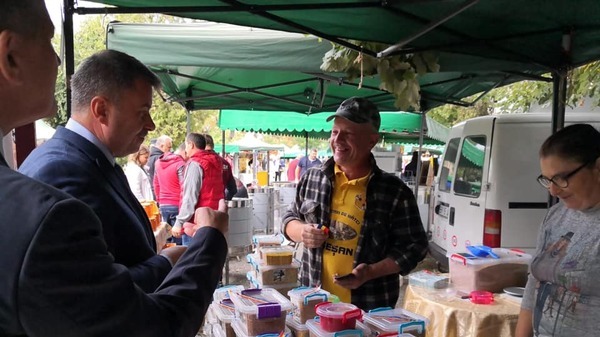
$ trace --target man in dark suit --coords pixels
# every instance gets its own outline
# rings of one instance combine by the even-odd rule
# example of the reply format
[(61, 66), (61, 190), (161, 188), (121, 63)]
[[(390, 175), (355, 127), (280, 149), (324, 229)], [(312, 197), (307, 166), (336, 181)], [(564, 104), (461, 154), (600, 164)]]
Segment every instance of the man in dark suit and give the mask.
[[(147, 294), (133, 283), (131, 272), (121, 264), (115, 263), (104, 238), (102, 224), (92, 209), (69, 194), (15, 172), (10, 168), (0, 153), (0, 246), (2, 250), (0, 257), (0, 336), (62, 336), (142, 336), (147, 337), (194, 336), (200, 326), (218, 280), (225, 260), (227, 248), (223, 233), (227, 230), (228, 219), (226, 213), (201, 207), (196, 214), (196, 224), (199, 228), (190, 245), (160, 286), (151, 294)], [(55, 114), (54, 88), (59, 60), (52, 47), (53, 27), (42, 0), (3, 0), (0, 13), (0, 138), (14, 128)], [(225, 210), (224, 201), (219, 210)]]
[(101, 220), (106, 243), (116, 262), (128, 267), (136, 283), (147, 292), (154, 292), (186, 247), (174, 247), (165, 249), (157, 255), (157, 248), (151, 225), (143, 208), (132, 193), (120, 167), (115, 163), (115, 157), (122, 157), (137, 151), (149, 131), (154, 130), (155, 126), (149, 113), (152, 102), (153, 88), (159, 87), (160, 81), (151, 71), (133, 57), (113, 50), (104, 50), (83, 61), (71, 79), (72, 97), (72, 115), (65, 127), (59, 127), (52, 138), (32, 152), (19, 169), (21, 173), (60, 189), (90, 206)]

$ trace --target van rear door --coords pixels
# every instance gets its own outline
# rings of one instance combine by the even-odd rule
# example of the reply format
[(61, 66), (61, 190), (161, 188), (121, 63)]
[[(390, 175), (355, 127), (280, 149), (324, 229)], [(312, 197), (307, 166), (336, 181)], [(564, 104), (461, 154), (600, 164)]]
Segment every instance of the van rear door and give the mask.
[(430, 251), (433, 257), (444, 266), (447, 266), (446, 252), (448, 244), (447, 235), (449, 223), (450, 205), (450, 194), (455, 173), (456, 161), (461, 138), (462, 126), (456, 126), (451, 131), (450, 137), (443, 155), (438, 176), (437, 183), (434, 188), (433, 200), (430, 205), (433, 209), (429, 229), (431, 233)]
[(450, 204), (449, 216), (448, 237), (449, 242), (447, 252), (449, 254), (466, 251), (466, 246), (483, 243), (484, 230), (483, 221), (486, 215), (486, 202), (490, 145), (492, 141), (493, 119), (475, 119), (464, 124), (463, 136), (457, 156), (455, 176), (452, 185), (452, 196)]

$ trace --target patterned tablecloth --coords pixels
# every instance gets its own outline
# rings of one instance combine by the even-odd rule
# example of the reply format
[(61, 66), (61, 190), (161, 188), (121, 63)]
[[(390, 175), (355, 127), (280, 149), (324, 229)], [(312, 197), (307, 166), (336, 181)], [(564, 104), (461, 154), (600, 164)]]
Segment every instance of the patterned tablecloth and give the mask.
[(461, 295), (451, 288), (435, 290), (422, 287), (409, 285), (406, 289), (403, 307), (407, 310), (423, 316), (429, 319), (426, 336), (433, 337), (513, 337), (520, 309), (520, 298), (504, 294), (494, 294), (494, 302), (488, 305), (476, 304), (471, 303), (469, 299), (461, 299)]

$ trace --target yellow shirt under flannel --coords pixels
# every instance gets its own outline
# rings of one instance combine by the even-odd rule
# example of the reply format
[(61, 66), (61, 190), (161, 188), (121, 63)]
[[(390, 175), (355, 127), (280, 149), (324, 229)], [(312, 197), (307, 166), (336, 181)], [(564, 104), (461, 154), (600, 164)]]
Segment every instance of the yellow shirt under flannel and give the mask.
[(351, 290), (339, 286), (333, 283), (333, 274), (343, 275), (350, 273), (353, 268), (354, 255), (358, 244), (358, 239), (364, 216), (366, 205), (366, 189), (370, 172), (363, 177), (351, 180), (346, 177), (345, 173), (340, 170), (339, 166), (335, 164), (335, 178), (334, 189), (332, 197), (330, 234), (324, 246), (322, 288), (338, 296), (342, 302), (351, 303)]

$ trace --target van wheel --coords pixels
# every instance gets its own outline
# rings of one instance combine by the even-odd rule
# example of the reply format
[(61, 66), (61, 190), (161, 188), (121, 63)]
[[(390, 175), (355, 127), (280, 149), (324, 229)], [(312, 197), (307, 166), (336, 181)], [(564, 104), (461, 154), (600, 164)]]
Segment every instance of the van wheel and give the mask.
[(449, 271), (448, 267), (443, 265), (443, 264), (437, 261), (436, 260), (436, 265), (439, 272), (442, 273), (448, 273)]

